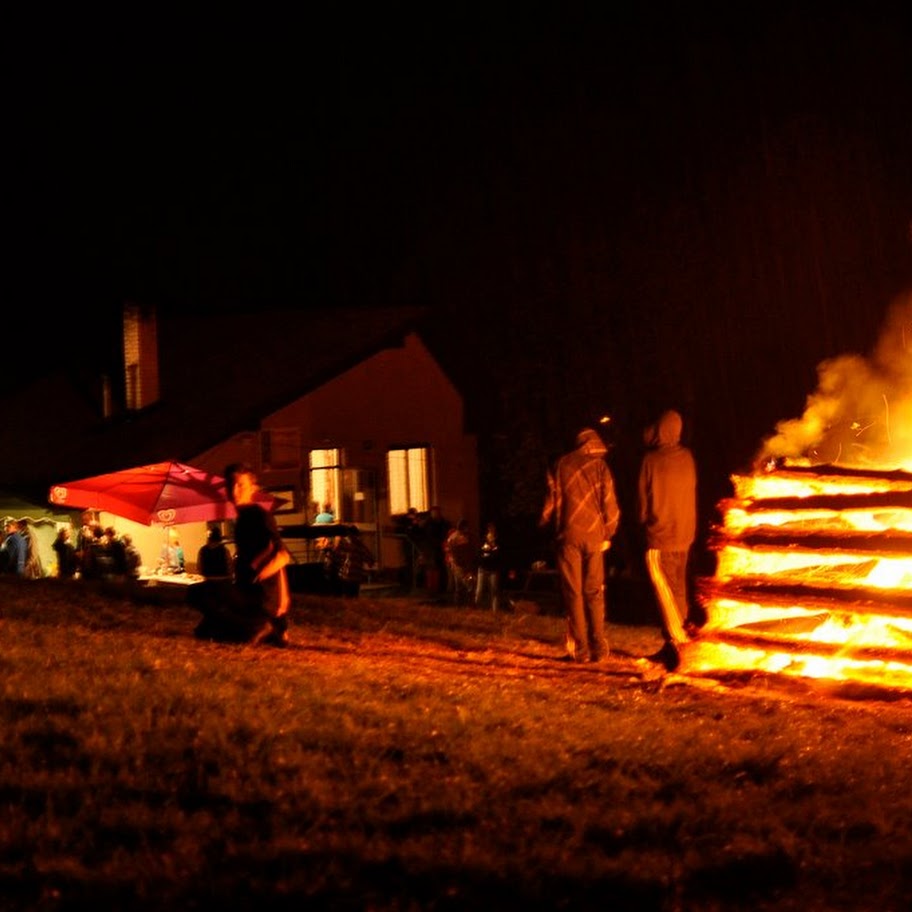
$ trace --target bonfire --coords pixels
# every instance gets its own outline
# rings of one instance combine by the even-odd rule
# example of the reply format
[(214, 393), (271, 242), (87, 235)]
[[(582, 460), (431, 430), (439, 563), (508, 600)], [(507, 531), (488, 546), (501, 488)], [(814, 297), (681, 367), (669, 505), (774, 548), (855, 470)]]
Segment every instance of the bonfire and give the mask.
[(699, 583), (698, 599), (708, 619), (700, 637), (685, 653), (682, 669), (688, 673), (766, 672), (912, 691), (912, 447), (908, 438), (906, 395), (895, 392), (910, 386), (906, 376), (912, 363), (905, 348), (912, 311), (908, 302), (894, 307), (890, 324), (871, 361), (850, 354), (819, 366), (820, 383), (801, 418), (780, 423), (776, 434), (765, 443), (750, 473), (732, 475), (733, 496), (722, 501), (710, 543), (717, 559), (715, 576)]

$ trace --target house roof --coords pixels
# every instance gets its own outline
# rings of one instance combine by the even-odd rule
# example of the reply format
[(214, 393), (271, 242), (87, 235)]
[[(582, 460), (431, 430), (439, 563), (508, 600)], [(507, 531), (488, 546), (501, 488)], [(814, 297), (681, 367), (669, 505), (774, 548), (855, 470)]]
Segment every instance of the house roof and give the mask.
[(193, 315), (159, 314), (160, 401), (147, 409), (104, 419), (101, 412), (102, 369), (84, 373), (82, 380), (65, 369), (39, 378), (4, 401), (5, 418), (0, 427), (0, 484), (40, 497), (52, 483), (167, 459), (188, 460), (236, 433), (257, 428), (262, 417), (291, 402), (381, 350), (400, 345), (410, 332), (418, 331), (426, 312), (420, 307), (312, 311), (274, 310), (257, 314)]

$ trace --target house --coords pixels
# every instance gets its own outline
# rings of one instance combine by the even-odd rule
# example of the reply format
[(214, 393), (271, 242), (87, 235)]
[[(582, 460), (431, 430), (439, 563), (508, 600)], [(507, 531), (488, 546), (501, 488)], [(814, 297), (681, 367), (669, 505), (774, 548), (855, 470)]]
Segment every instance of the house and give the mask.
[[(221, 474), (227, 463), (243, 459), (256, 469), (262, 486), (284, 499), (276, 520), (286, 528), (310, 524), (320, 506), (329, 502), (338, 521), (357, 524), (378, 558), (378, 568), (393, 574), (407, 565), (408, 556), (395, 519), (413, 506), (422, 511), (436, 503), (449, 519), (466, 518), (476, 530), (479, 520), (477, 439), (468, 427), (463, 398), (421, 339), (421, 308), (357, 309), (327, 312), (274, 311), (254, 314), (194, 315), (160, 314), (152, 307), (129, 304), (124, 306), (122, 344), (113, 359), (39, 377), (7, 403), (7, 419), (0, 431), (2, 485), (35, 496), (55, 483), (173, 458)], [(304, 538), (293, 547), (299, 560), (313, 560), (312, 546)], [(196, 553), (185, 544), (188, 560)]]

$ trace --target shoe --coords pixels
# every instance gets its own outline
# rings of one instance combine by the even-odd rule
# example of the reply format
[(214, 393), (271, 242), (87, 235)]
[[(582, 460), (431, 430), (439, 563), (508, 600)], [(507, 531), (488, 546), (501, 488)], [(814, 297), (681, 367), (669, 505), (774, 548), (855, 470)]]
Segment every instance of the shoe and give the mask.
[(263, 640), (263, 643), (280, 648), (284, 648), (288, 646), (290, 641), (287, 630), (273, 630), (273, 632)]
[(565, 663), (576, 664), (584, 664), (589, 661), (589, 657), (585, 655), (573, 654), (568, 653), (560, 657), (558, 661)]
[(668, 641), (660, 652), (661, 660), (669, 672), (675, 671), (680, 666), (680, 660), (679, 645)]
[(265, 643), (275, 634), (275, 630), (271, 621), (265, 620), (259, 625), (255, 629), (249, 640), (250, 644), (257, 645)]
[(590, 645), (590, 654), (592, 663), (598, 663), (607, 659), (610, 654), (610, 649), (608, 643), (607, 638), (603, 637)]
[(273, 632), (264, 642), (277, 647), (282, 648), (289, 646), (288, 630), (289, 622), (287, 614), (282, 615), (272, 619)]
[(215, 639), (215, 631), (213, 626), (206, 618), (194, 628), (193, 634), (195, 638), (205, 640), (211, 640)]

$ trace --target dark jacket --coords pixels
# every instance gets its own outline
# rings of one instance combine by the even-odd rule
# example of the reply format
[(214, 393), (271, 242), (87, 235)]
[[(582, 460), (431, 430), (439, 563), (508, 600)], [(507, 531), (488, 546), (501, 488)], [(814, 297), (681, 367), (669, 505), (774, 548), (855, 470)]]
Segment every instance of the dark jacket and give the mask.
[(695, 540), (697, 510), (696, 501), (696, 466), (691, 450), (680, 444), (682, 421), (680, 414), (673, 410), (665, 412), (647, 435), (647, 442), (653, 447), (645, 455), (641, 464), (638, 483), (639, 520), (645, 530), (646, 544), (649, 549), (672, 551), (687, 551)]

